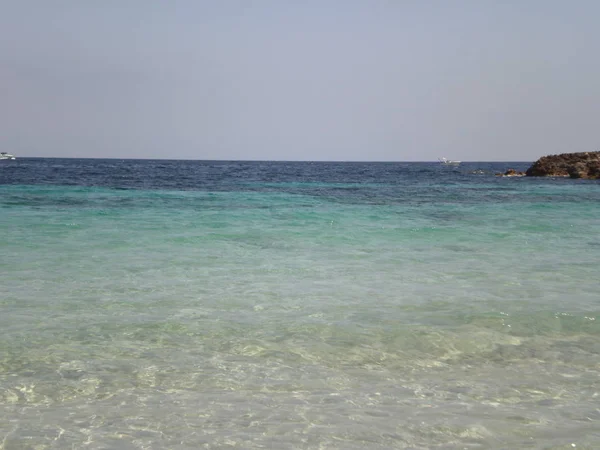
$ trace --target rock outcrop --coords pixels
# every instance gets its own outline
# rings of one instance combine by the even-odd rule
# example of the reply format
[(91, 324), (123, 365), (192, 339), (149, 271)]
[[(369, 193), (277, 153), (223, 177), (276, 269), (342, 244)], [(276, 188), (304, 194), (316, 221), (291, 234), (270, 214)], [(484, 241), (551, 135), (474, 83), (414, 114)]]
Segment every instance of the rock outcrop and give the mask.
[(497, 176), (514, 177), (519, 177), (524, 176), (527, 174), (526, 173), (521, 171), (517, 171), (514, 169), (511, 168), (506, 171), (507, 172), (502, 173), (498, 173), (496, 174)]
[(536, 161), (526, 172), (526, 176), (538, 176), (565, 177), (589, 179), (600, 179), (600, 152), (581, 152), (577, 153), (568, 153), (556, 155), (545, 156)]

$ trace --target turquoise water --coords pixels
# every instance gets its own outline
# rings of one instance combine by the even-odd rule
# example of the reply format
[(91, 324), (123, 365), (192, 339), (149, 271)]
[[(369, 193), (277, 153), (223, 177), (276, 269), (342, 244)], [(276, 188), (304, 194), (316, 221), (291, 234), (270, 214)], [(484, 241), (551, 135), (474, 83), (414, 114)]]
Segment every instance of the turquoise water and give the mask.
[(431, 164), (273, 163), (21, 159), (0, 167), (0, 449), (84, 448), (290, 448), (574, 448), (600, 448), (600, 301), (598, 276), (600, 241), (600, 183), (559, 179), (498, 178), (493, 173), (528, 164), (468, 163), (454, 169)]

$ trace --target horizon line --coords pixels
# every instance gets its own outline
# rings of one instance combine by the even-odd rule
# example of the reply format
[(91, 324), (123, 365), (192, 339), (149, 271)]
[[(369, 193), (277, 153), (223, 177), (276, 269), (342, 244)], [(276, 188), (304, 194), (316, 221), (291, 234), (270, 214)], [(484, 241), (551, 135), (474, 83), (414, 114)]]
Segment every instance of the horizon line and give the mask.
[[(268, 162), (295, 163), (299, 162), (308, 163), (439, 163), (439, 160), (309, 160), (261, 159), (200, 159), (178, 158), (145, 158), (127, 157), (123, 158), (117, 157), (85, 157), (63, 156), (18, 156), (16, 160), (23, 159), (77, 159), (100, 160), (124, 160), (157, 161), (185, 161), (208, 162)], [(534, 160), (461, 160), (460, 163), (479, 163), (483, 162), (490, 163), (528, 163)]]

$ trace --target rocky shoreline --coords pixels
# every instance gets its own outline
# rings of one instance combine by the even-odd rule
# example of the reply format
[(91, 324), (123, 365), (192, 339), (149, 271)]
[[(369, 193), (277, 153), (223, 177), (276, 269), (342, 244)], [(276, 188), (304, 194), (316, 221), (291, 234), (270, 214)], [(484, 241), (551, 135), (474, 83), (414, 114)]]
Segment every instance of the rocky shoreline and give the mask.
[(523, 176), (532, 177), (569, 177), (575, 179), (600, 179), (600, 151), (588, 152), (568, 153), (544, 156), (539, 159), (530, 167), (524, 172), (517, 171), (513, 169), (509, 169), (504, 173), (497, 174), (498, 176), (515, 177)]
[(556, 155), (545, 156), (537, 160), (526, 172), (526, 176), (565, 177), (587, 179), (600, 179), (600, 151), (592, 152), (567, 153)]

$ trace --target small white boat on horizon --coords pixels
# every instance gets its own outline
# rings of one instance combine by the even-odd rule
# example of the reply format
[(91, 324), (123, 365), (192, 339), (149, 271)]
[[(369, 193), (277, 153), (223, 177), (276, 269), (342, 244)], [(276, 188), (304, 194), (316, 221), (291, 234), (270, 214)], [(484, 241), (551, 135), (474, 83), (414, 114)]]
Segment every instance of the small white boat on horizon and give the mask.
[(458, 165), (462, 162), (461, 161), (453, 160), (448, 160), (447, 158), (443, 157), (441, 158), (439, 158), (439, 162), (443, 165), (454, 165), (452, 166)]
[(6, 152), (0, 152), (0, 160), (15, 160), (16, 158), (15, 156)]

